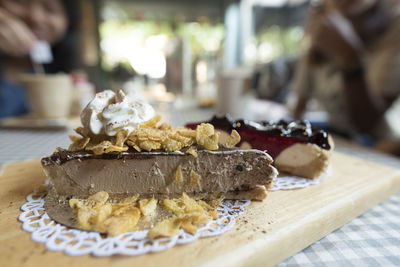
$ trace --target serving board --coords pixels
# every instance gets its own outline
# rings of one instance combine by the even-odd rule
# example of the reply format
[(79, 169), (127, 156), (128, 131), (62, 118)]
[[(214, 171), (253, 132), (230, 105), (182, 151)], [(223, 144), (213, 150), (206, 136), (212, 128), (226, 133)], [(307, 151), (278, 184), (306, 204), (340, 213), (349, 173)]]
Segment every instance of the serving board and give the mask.
[(177, 246), (164, 252), (135, 256), (116, 256), (100, 258), (89, 256), (72, 257), (60, 252), (48, 251), (43, 243), (36, 243), (30, 239), (30, 233), (23, 231), (20, 223), (17, 219), (20, 213), (20, 207), (25, 201), (25, 197), (32, 192), (33, 188), (41, 184), (45, 178), (40, 166), (39, 160), (15, 163), (4, 166), (0, 181), (0, 266), (50, 266), (55, 264), (59, 267), (68, 266), (175, 266), (269, 266), (280, 262), (303, 249), (392, 195), (400, 191), (400, 171), (335, 152), (332, 159), (332, 176), (324, 180), (321, 184), (298, 190), (271, 192), (264, 202), (253, 202), (237, 220), (234, 229), (220, 236), (201, 239), (189, 244)]

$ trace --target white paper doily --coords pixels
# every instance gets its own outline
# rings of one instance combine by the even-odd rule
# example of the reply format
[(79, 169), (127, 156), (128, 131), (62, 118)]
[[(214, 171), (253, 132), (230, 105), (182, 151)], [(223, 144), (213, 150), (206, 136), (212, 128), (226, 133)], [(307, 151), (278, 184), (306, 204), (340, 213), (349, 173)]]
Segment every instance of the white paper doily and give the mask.
[(67, 254), (73, 256), (78, 256), (86, 254), (91, 254), (95, 256), (109, 256), (117, 254), (128, 255), (138, 255), (150, 252), (157, 252), (165, 250), (179, 244), (183, 244), (195, 241), (199, 238), (219, 235), (231, 229), (235, 224), (236, 217), (243, 213), (245, 207), (252, 202), (248, 200), (240, 201), (223, 201), (218, 210), (220, 218), (212, 221), (200, 228), (194, 235), (186, 233), (182, 229), (178, 235), (170, 238), (164, 238), (155, 240), (151, 240), (146, 238), (148, 230), (129, 232), (113, 237), (103, 237), (98, 233), (79, 230), (69, 228), (57, 223), (50, 218), (45, 211), (44, 206), (44, 195), (34, 197), (32, 194), (27, 197), (27, 201), (21, 208), (22, 212), (18, 219), (23, 223), (22, 227), (25, 231), (32, 232), (31, 237), (33, 241), (45, 243), (47, 249), (55, 251), (63, 251)]
[(330, 164), (327, 169), (321, 176), (316, 179), (309, 179), (301, 177), (293, 176), (280, 176), (276, 178), (272, 184), (272, 187), (268, 191), (289, 190), (303, 188), (307, 187), (311, 185), (315, 185), (318, 184), (324, 180), (332, 174), (332, 168)]

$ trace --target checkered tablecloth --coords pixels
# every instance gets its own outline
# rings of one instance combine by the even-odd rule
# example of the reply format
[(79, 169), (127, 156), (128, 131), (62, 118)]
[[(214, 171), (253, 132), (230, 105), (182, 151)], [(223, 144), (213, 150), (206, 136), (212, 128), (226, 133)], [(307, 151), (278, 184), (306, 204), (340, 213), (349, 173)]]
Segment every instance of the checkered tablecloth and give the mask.
[[(384, 266), (400, 266), (400, 192), (366, 213), (353, 220), (322, 239), (281, 263), (277, 266)], [(0, 165), (9, 162), (40, 158), (53, 152), (56, 146), (68, 147), (69, 142), (68, 135), (73, 132), (65, 131), (23, 130), (0, 130)], [(353, 148), (350, 150), (345, 146), (338, 144), (336, 150), (385, 164), (400, 169), (400, 160), (366, 150)]]
[(332, 233), (306, 248), (277, 266), (281, 267), (286, 266), (353, 266), (357, 267), (362, 266), (400, 266), (400, 193), (399, 193), (338, 229)]

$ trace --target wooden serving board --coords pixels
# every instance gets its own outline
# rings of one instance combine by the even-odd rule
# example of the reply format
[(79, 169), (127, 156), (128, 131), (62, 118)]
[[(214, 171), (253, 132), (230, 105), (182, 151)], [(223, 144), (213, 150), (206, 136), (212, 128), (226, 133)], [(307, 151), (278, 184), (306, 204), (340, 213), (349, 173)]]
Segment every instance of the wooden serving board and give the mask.
[(341, 154), (335, 153), (332, 160), (333, 175), (318, 185), (296, 190), (271, 192), (264, 202), (253, 202), (237, 220), (234, 229), (220, 236), (201, 239), (189, 244), (177, 246), (164, 252), (135, 256), (116, 256), (99, 258), (91, 256), (72, 257), (60, 252), (48, 251), (43, 243), (36, 243), (30, 239), (30, 233), (23, 231), (20, 223), (17, 219), (20, 213), (20, 207), (25, 201), (25, 197), (32, 192), (33, 188), (43, 182), (44, 177), (38, 160), (11, 164), (4, 167), (0, 182), (0, 266), (86, 266), (220, 266), (269, 266), (280, 262), (303, 249), (392, 195), (400, 191), (400, 171)]

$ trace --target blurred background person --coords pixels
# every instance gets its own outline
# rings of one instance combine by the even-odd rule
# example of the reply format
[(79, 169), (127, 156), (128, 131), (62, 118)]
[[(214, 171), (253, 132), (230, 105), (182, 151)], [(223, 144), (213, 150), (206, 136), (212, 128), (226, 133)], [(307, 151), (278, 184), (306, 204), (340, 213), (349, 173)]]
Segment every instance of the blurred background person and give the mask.
[(301, 118), (311, 97), (316, 98), (329, 115), (329, 128), (333, 131), (348, 137), (358, 139), (365, 144), (371, 144), (382, 138), (387, 138), (390, 134), (390, 130), (385, 120), (385, 113), (400, 94), (400, 6), (398, 0), (326, 0), (315, 2), (310, 8), (305, 38), (306, 48), (297, 66), (293, 87), (298, 93), (298, 99), (294, 114), (296, 118)]
[(80, 68), (79, 60), (78, 49), (79, 4), (74, 0), (0, 0), (0, 117), (13, 116), (23, 114), (28, 112), (27, 104), (25, 98), (24, 90), (18, 82), (19, 76), (24, 73), (33, 73), (32, 63), (30, 59), (30, 52), (37, 40), (41, 40), (45, 41), (51, 45), (53, 56), (53, 63), (43, 65), (46, 73), (53, 73), (62, 72), (69, 73)]

